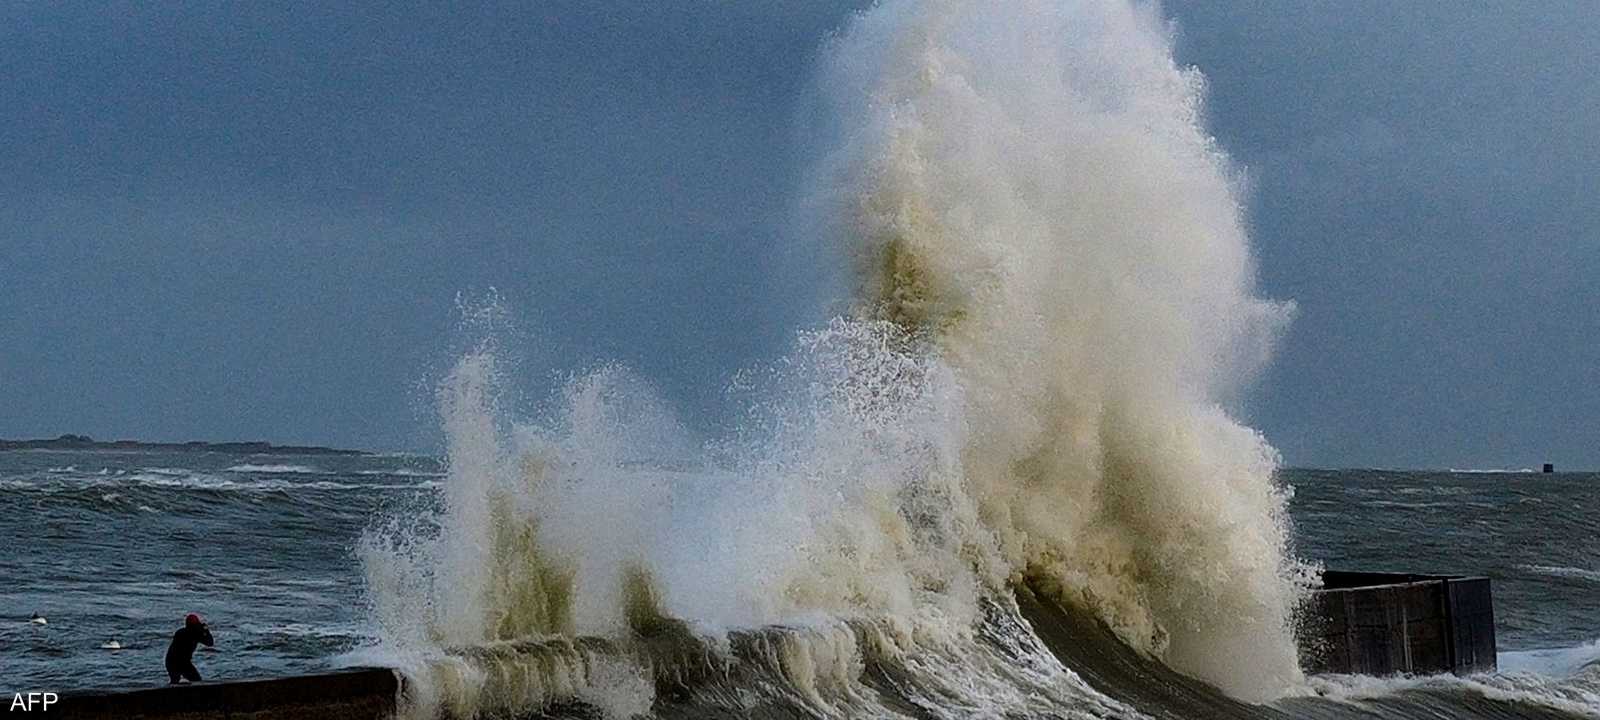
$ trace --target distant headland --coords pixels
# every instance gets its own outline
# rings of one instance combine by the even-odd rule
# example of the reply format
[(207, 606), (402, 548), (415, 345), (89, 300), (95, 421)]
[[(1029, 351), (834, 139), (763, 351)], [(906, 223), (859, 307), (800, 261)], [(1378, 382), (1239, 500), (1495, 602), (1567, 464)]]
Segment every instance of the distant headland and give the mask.
[(35, 450), (126, 451), (212, 452), (242, 454), (298, 455), (368, 455), (367, 451), (340, 449), (317, 446), (274, 445), (266, 442), (212, 442), (194, 441), (179, 443), (148, 442), (132, 440), (98, 441), (84, 435), (65, 434), (53, 439), (10, 440), (0, 439), (0, 451)]

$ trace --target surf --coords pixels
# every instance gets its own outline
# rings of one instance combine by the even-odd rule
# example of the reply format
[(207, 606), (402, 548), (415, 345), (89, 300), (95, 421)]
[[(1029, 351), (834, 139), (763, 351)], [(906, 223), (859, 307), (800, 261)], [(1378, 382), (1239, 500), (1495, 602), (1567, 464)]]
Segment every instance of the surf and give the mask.
[(831, 322), (799, 332), (786, 356), (729, 382), (745, 411), (730, 433), (700, 439), (649, 382), (616, 365), (581, 372), (556, 390), (541, 417), (518, 417), (504, 400), (522, 393), (491, 333), (479, 338), (438, 386), (437, 399), (449, 456), (437, 509), (387, 517), (357, 547), (380, 645), (367, 654), (406, 671), (410, 705), (419, 717), (581, 712), (668, 717), (1182, 717), (1196, 708), (1234, 717), (1339, 716), (1300, 672), (1294, 639), (1295, 613), (1317, 572), (1290, 552), (1286, 488), (1274, 482), (1278, 453), (1237, 414), (1293, 308), (1260, 296), (1243, 213), (1243, 177), (1203, 127), (1204, 77), (1174, 61), (1170, 27), (1154, 5), (1119, 2), (880, 2), (823, 45), (815, 81), (814, 166), (797, 201), (797, 227), (842, 268), (850, 289)]

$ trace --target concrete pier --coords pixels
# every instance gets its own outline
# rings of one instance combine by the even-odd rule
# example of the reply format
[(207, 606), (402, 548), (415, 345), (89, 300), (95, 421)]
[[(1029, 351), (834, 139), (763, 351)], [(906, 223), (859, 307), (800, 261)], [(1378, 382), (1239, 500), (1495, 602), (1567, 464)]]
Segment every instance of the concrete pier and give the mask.
[(38, 713), (37, 717), (68, 718), (79, 720), (315, 720), (379, 720), (394, 717), (402, 681), (393, 669), (361, 668), (316, 674), (270, 679), (197, 683), (127, 691), (92, 692), (63, 695), (48, 713)]
[(1345, 673), (1370, 675), (1450, 673), (1465, 674), (1496, 669), (1496, 644), (1492, 598), (1488, 578), (1382, 573), (1329, 572), (1324, 574), (1324, 587), (1316, 592), (1308, 606), (1299, 636), (1303, 669), (1311, 673)]

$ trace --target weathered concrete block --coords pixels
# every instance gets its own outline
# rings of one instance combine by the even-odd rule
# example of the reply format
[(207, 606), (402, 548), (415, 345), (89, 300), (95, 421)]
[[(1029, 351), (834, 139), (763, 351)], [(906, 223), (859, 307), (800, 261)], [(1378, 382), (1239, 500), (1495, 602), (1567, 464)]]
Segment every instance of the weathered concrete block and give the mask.
[(1324, 587), (1316, 592), (1308, 605), (1300, 634), (1302, 665), (1309, 672), (1383, 675), (1401, 673), (1475, 672), (1493, 670), (1496, 664), (1492, 600), (1487, 579), (1404, 574), (1329, 572), (1324, 575)]

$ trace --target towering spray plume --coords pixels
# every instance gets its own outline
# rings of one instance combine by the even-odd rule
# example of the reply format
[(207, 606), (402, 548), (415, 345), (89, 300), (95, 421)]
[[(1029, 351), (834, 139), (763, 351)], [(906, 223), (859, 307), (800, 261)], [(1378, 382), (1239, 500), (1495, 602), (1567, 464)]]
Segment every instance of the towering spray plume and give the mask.
[(828, 53), (820, 83), (843, 127), (812, 200), (862, 269), (862, 310), (928, 336), (966, 393), (963, 417), (972, 431), (962, 455), (963, 481), (1015, 574), (1038, 575), (1098, 612), (1130, 642), (1159, 654), (1176, 667), (1245, 697), (1262, 698), (1297, 679), (1290, 620), (1303, 572), (1287, 557), (1284, 498), (1270, 482), (1277, 455), (1256, 433), (1234, 422), (1221, 407), (1259, 367), (1290, 309), (1257, 298), (1236, 178), (1200, 122), (1203, 78), (1174, 64), (1168, 30), (1151, 4), (1033, 0), (988, 2), (888, 2), (861, 19)]
[(717, 699), (786, 691), (816, 714), (896, 715), (862, 679), (866, 663), (904, 673), (895, 686), (918, 706), (1037, 712), (1047, 699), (1098, 714), (1121, 712), (1049, 657), (1017, 616), (1010, 592), (1024, 581), (1107, 623), (1127, 644), (1244, 699), (1268, 699), (1299, 680), (1290, 620), (1306, 573), (1287, 553), (1284, 496), (1271, 482), (1277, 456), (1258, 434), (1232, 420), (1224, 408), (1261, 364), (1288, 308), (1256, 298), (1234, 176), (1200, 123), (1201, 76), (1175, 65), (1165, 27), (1154, 7), (1109, 0), (988, 2), (894, 0), (863, 14), (825, 49), (818, 86), (835, 120), (806, 202), (816, 228), (849, 256), (860, 282), (852, 313), (799, 337), (793, 354), (760, 377), (749, 423), (731, 438), (697, 449), (644, 382), (612, 367), (573, 380), (555, 420), (502, 432), (495, 418), (492, 354), (470, 353), (440, 391), (452, 463), (435, 534), (375, 533), (363, 547), (377, 613), (395, 644), (424, 659), (435, 683), (459, 705), (496, 692), (502, 706), (591, 693), (597, 666), (631, 668), (623, 676), (681, 680), (685, 650), (659, 655), (666, 638), (713, 637), (735, 657), (772, 658), (780, 677)]

